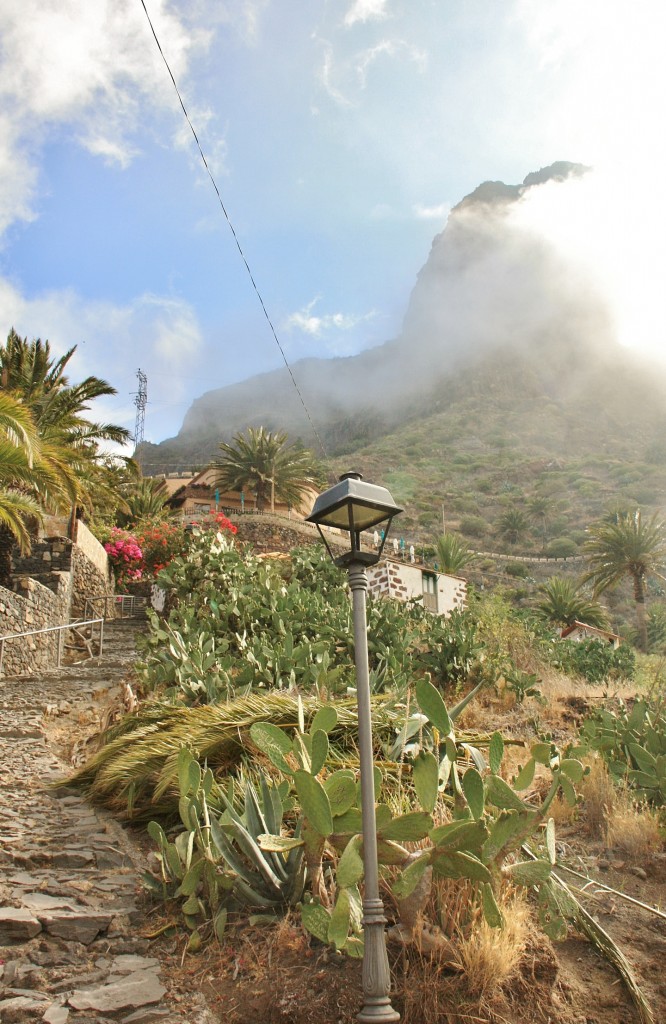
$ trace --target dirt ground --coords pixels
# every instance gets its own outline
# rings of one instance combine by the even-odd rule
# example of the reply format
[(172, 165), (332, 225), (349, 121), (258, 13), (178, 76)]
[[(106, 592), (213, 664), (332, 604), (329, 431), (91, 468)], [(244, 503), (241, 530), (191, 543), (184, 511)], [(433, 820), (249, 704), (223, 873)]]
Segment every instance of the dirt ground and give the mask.
[[(361, 964), (321, 945), (305, 933), (294, 916), (276, 924), (250, 926), (246, 921), (230, 921), (224, 945), (210, 944), (197, 954), (185, 954), (186, 934), (171, 925), (164, 908), (150, 904), (147, 897), (144, 936), (152, 936), (151, 954), (160, 957), (172, 1001), (186, 1012), (188, 996), (193, 990), (205, 992), (212, 1021), (227, 1024), (352, 1024), (361, 1005)], [(434, 959), (389, 945), (394, 1005), (405, 1024), (641, 1024), (642, 1018), (617, 970), (584, 937), (572, 934), (564, 942), (553, 944), (534, 926), (516, 975), (506, 984), (484, 998), (470, 992), (462, 972), (443, 969)], [(658, 849), (630, 856), (590, 837), (583, 814), (558, 823), (559, 872), (581, 897), (587, 909), (619, 945), (649, 1003), (655, 1024), (666, 1022), (666, 920), (562, 869), (564, 864), (602, 884), (658, 909), (666, 907), (666, 854), (663, 841)], [(602, 691), (588, 688), (583, 692), (550, 694), (546, 715), (557, 742), (574, 733), (583, 714), (602, 699)], [(465, 723), (468, 728), (488, 728), (488, 720), (506, 736), (533, 729), (534, 710), (527, 704), (513, 709), (489, 699)], [(50, 724), (51, 741), (60, 753), (80, 761), (88, 745), (86, 739), (109, 715), (96, 713), (72, 723), (62, 718)], [(146, 851), (151, 847), (145, 835), (134, 835), (136, 845)]]
[[(337, 954), (306, 935), (295, 918), (279, 924), (251, 927), (246, 923), (231, 923), (224, 946), (211, 946), (195, 956), (184, 954), (185, 937), (173, 929), (155, 941), (155, 952), (167, 963), (172, 993), (184, 1000), (193, 985), (204, 990), (214, 1020), (231, 1024), (352, 1024), (362, 1002), (361, 963)], [(389, 957), (392, 974), (392, 1001), (404, 1024), (465, 1024), (638, 1024), (642, 1020), (619, 974), (584, 937), (574, 935), (554, 945), (534, 928), (515, 978), (484, 1000), (468, 992), (464, 974), (441, 968), (435, 960), (389, 945)], [(584, 899), (590, 911), (621, 948), (651, 1006), (655, 1023), (666, 1021), (666, 921), (597, 888)], [(584, 846), (587, 870), (610, 886), (657, 907), (663, 906), (666, 895), (666, 858), (644, 862), (648, 881), (635, 877), (627, 864), (602, 870), (590, 862), (589, 842)], [(571, 835), (571, 852), (576, 848), (576, 837)]]

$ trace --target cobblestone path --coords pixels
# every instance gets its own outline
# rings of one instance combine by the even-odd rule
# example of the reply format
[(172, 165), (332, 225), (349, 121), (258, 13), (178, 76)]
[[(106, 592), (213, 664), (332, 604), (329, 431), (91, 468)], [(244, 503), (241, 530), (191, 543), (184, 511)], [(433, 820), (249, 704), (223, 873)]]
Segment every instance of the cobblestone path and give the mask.
[(134, 657), (134, 634), (141, 623), (124, 621), (108, 624), (103, 658), (38, 676), (0, 680), (0, 1020), (5, 1024), (42, 1020), (49, 1024), (203, 1024), (212, 1019), (194, 992), (186, 1009), (168, 995), (158, 960), (148, 955), (149, 941), (141, 936), (142, 915), (137, 904), (140, 868), (130, 837), (108, 814), (92, 807), (75, 791), (49, 789), (49, 784), (65, 776), (70, 766), (59, 759), (46, 733), (56, 736), (70, 749), (76, 737), (75, 723), (89, 721), (96, 713), (100, 718)]

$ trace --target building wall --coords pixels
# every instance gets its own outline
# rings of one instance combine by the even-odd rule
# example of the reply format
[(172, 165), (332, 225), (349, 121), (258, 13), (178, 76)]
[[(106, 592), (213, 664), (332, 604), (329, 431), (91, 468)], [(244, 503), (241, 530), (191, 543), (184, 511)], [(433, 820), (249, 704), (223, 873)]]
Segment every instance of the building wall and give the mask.
[[(369, 592), (377, 596), (384, 596), (406, 601), (412, 598), (423, 598), (423, 567), (412, 563), (385, 559), (376, 566), (370, 568), (368, 572), (369, 584)], [(436, 578), (437, 601), (437, 614), (448, 616), (456, 608), (464, 608), (466, 603), (466, 593), (467, 585), (464, 579), (425, 569), (426, 573)]]

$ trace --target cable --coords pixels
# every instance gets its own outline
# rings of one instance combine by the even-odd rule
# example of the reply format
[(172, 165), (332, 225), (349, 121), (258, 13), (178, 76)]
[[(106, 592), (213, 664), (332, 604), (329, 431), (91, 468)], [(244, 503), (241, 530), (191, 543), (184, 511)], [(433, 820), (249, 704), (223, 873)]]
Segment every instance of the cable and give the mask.
[(191, 131), (206, 171), (215, 191), (221, 208), (239, 253), (270, 329), (303, 407), (313, 432), (325, 457), (327, 457), (327, 451), (316, 428), (288, 361), (253, 275), (223, 201), (217, 184), (208, 164), (197, 134), (189, 116), (174, 76), (160, 43), (146, 6), (145, 0), (140, 0), (156, 44), (170, 77), (184, 115)]

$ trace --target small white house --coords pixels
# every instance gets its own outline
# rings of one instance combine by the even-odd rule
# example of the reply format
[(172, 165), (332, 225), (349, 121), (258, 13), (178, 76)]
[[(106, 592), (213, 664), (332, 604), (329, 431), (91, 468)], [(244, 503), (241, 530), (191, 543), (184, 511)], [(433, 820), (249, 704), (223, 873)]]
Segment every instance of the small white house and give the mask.
[(436, 615), (448, 616), (456, 608), (464, 608), (466, 604), (467, 581), (461, 577), (453, 576), (416, 564), (395, 559), (385, 558), (376, 565), (368, 569), (369, 592), (376, 596), (382, 596), (404, 601), (415, 598), (422, 598), (424, 607)]
[(609, 631), (589, 625), (577, 620), (570, 625), (561, 630), (560, 637), (574, 642), (578, 642), (588, 639), (593, 639), (608, 643), (615, 649), (619, 647), (622, 641), (621, 637)]

